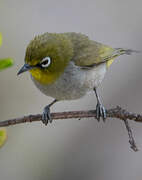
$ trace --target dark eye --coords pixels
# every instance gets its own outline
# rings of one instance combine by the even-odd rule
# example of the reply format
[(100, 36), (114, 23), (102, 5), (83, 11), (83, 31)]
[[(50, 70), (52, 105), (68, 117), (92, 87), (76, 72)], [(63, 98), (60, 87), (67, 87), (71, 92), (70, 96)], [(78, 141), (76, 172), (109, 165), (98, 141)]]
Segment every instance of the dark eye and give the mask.
[(46, 57), (42, 59), (41, 63), (40, 63), (43, 68), (47, 68), (50, 64), (51, 62), (51, 58), (50, 57)]

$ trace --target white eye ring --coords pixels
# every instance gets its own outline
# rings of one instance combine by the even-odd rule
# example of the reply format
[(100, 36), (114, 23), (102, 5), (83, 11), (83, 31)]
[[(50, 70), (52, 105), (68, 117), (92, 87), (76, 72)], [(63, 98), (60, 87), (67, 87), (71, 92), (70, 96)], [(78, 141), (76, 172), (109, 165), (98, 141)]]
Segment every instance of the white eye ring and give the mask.
[(49, 66), (51, 62), (51, 58), (50, 57), (46, 57), (42, 59), (41, 64), (42, 67), (45, 68)]

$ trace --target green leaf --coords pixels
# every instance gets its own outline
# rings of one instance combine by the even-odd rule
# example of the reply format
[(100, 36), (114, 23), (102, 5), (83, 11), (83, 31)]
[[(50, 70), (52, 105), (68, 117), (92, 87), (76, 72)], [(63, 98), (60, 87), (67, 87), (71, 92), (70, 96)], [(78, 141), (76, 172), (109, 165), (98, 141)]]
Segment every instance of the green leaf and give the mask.
[(0, 70), (2, 70), (9, 67), (13, 65), (13, 59), (9, 58), (5, 58), (7, 59), (0, 59)]
[(5, 128), (1, 128), (3, 129), (0, 129), (0, 146), (1, 148), (6, 141), (7, 139), (7, 132)]
[(2, 44), (2, 35), (0, 31), (0, 47)]

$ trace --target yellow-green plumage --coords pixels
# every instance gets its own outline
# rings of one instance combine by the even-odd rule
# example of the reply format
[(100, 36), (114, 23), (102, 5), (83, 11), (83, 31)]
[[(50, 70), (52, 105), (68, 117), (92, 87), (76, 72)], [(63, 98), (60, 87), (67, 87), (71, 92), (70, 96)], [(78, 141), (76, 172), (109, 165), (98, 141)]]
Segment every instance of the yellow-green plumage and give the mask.
[(110, 47), (97, 42), (89, 39), (87, 36), (80, 33), (65, 33), (71, 41), (72, 42), (74, 51), (73, 60), (74, 61), (76, 65), (81, 66), (89, 66), (95, 64), (97, 65), (98, 64), (104, 61), (104, 58), (111, 55), (115, 50), (114, 49)]
[(37, 68), (33, 69), (30, 71), (33, 77), (34, 77), (43, 84), (49, 84), (54, 82), (61, 74), (64, 70), (64, 69), (71, 60), (78, 66), (83, 66), (83, 67), (95, 65), (99, 64), (103, 62), (104, 62), (106, 57), (109, 57), (110, 61), (109, 62), (107, 58), (108, 63), (108, 67), (112, 62), (113, 61), (111, 57), (111, 56), (115, 49), (97, 42), (90, 40), (87, 36), (80, 33), (58, 33), (60, 34), (52, 33), (45, 33), (45, 34), (38, 36), (37, 36), (32, 40), (27, 48), (25, 60), (25, 62), (31, 65), (35, 65), (40, 62), (43, 58), (47, 56), (51, 57), (52, 61), (52, 63), (50, 67), (46, 70), (42, 70)]
[(36, 38), (32, 41), (31, 42), (27, 48), (25, 60), (25, 62), (30, 64), (31, 65), (35, 65), (39, 63), (43, 58), (47, 56), (51, 57), (52, 61), (52, 62), (49, 68), (44, 70), (37, 68), (31, 70), (31, 74), (42, 83), (45, 84), (54, 82), (60, 75), (64, 70), (73, 55), (73, 51), (72, 44), (68, 38), (62, 34), (56, 34), (46, 33), (42, 35), (35, 37)]

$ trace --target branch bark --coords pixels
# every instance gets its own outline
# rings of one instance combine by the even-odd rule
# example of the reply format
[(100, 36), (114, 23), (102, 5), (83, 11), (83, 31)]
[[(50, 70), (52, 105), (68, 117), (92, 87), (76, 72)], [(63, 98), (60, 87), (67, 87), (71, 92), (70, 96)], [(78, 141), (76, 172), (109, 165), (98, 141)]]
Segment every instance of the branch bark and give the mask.
[[(138, 149), (136, 146), (136, 144), (132, 135), (132, 131), (129, 125), (127, 120), (132, 120), (138, 122), (142, 122), (142, 115), (140, 114), (133, 113), (121, 108), (122, 107), (116, 106), (118, 107), (106, 110), (107, 114), (107, 118), (116, 118), (124, 121), (126, 128), (128, 132), (129, 138), (129, 143), (131, 144), (131, 148), (135, 151), (139, 150)], [(80, 118), (78, 119), (85, 118), (89, 118), (93, 117), (96, 118), (96, 111), (94, 110), (89, 110), (87, 111), (75, 111), (63, 112), (51, 113), (51, 116), (53, 120), (65, 119)], [(37, 114), (35, 115), (30, 115), (19, 118), (16, 118), (3, 121), (0, 122), (0, 127), (4, 127), (19, 124), (29, 122), (41, 121), (42, 114)]]

